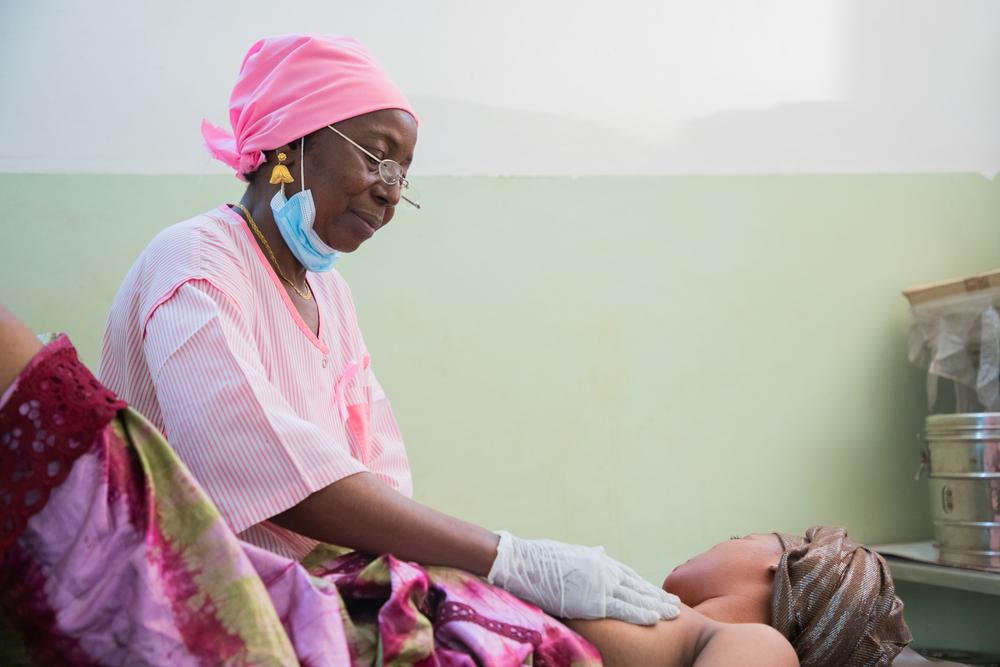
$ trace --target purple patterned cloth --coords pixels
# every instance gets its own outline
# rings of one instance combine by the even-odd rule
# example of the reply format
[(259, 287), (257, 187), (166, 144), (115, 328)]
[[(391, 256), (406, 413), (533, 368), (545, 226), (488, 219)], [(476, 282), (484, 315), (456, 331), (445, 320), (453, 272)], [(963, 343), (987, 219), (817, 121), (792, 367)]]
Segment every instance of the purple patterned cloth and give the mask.
[(429, 666), (601, 665), (600, 655), (591, 644), (536, 608), (464, 572), (446, 568), (427, 568), (386, 555), (375, 557), (323, 545), (299, 563), (240, 541), (156, 429), (101, 386), (78, 360), (69, 340), (62, 336), (42, 350), (21, 375), (0, 410), (0, 664), (91, 665), (402, 665)]

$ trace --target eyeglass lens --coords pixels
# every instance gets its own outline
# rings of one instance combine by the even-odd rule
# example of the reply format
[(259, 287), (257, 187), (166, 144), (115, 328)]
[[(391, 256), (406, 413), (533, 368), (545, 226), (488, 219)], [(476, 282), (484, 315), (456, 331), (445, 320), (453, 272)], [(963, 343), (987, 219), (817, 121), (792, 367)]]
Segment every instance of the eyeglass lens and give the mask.
[(402, 169), (400, 165), (392, 160), (386, 159), (379, 162), (379, 172), (380, 176), (385, 183), (389, 185), (395, 185), (403, 180), (402, 175)]

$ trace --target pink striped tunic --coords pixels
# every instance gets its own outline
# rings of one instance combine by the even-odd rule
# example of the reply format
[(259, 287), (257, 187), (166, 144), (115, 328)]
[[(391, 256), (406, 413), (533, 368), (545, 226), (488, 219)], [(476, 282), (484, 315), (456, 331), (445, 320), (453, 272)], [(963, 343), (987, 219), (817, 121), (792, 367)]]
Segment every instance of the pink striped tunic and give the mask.
[(99, 371), (99, 379), (158, 426), (242, 539), (286, 556), (302, 558), (317, 542), (267, 521), (319, 489), (348, 476), (365, 470), (408, 497), (413, 489), (403, 441), (388, 401), (372, 372), (348, 286), (336, 271), (307, 275), (320, 313), (318, 337), (305, 324), (242, 218), (225, 206), (163, 230), (145, 249), (127, 275), (110, 311)]

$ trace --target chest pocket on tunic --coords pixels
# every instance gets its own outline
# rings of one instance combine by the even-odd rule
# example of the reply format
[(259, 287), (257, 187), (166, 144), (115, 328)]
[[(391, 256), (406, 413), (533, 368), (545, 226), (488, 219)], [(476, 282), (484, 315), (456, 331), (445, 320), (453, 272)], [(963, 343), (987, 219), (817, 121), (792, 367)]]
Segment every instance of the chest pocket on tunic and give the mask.
[(370, 368), (370, 356), (366, 351), (360, 360), (352, 359), (345, 367), (343, 373), (334, 386), (334, 404), (349, 436), (352, 456), (368, 466), (372, 443), (371, 423), (372, 415), (372, 386)]

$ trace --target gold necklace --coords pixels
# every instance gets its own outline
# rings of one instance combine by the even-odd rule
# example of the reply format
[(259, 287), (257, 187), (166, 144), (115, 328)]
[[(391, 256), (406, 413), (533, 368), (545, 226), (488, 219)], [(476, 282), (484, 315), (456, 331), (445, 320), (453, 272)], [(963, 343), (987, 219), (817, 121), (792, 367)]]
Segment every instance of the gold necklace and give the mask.
[(306, 292), (301, 291), (294, 283), (285, 276), (268, 242), (256, 224), (249, 210), (241, 203), (236, 204), (244, 214), (252, 230), (267, 252), (273, 266), (283, 281), (287, 283), (299, 296), (305, 300), (312, 299), (311, 289), (306, 281)]

